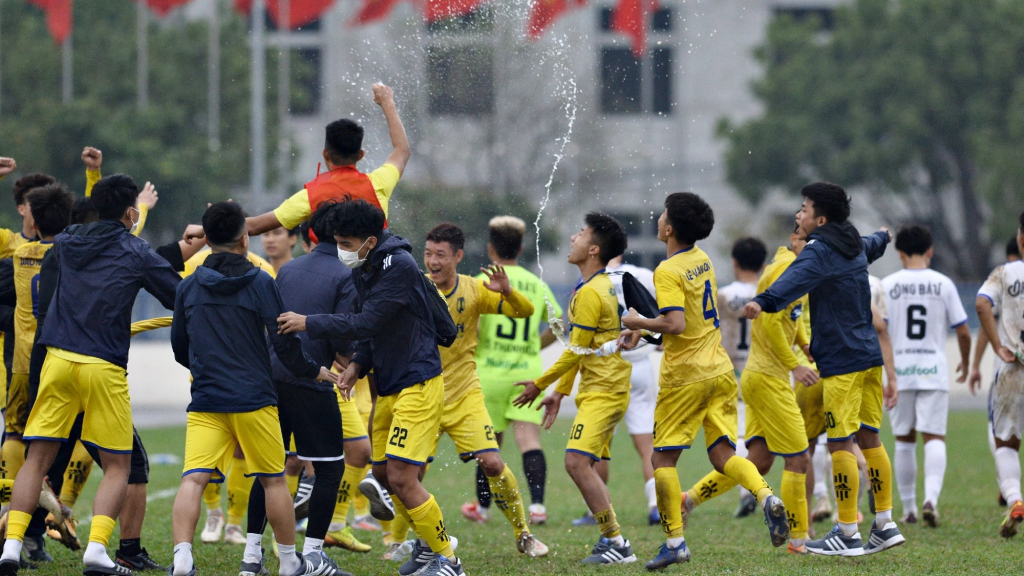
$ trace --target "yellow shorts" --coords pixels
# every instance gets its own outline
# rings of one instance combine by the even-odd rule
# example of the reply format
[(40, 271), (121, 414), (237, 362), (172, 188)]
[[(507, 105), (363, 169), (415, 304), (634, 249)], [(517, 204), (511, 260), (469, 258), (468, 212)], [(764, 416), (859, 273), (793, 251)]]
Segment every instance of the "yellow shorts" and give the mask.
[(808, 447), (804, 423), (793, 390), (788, 381), (746, 369), (741, 378), (741, 388), (746, 406), (745, 441), (749, 444), (755, 437), (765, 441), (770, 452), (778, 456), (795, 456), (807, 451)]
[(808, 387), (798, 381), (795, 385), (795, 395), (797, 403), (804, 421), (805, 434), (809, 441), (813, 441), (826, 431), (823, 391), (822, 379), (812, 386)]
[(577, 414), (570, 430), (566, 451), (585, 455), (595, 460), (610, 460), (610, 444), (615, 428), (622, 420), (628, 407), (630, 395), (628, 389), (621, 392), (589, 391), (579, 392), (576, 397)]
[(355, 399), (345, 400), (338, 389), (335, 388), (340, 411), (343, 431), (342, 437), (343, 441), (351, 441), (369, 438), (366, 425), (360, 413)]
[(478, 453), (493, 451), (499, 451), (491, 419), (486, 409), (483, 393), (480, 387), (476, 386), (451, 403), (445, 406), (440, 426), (433, 444), (431, 460), (435, 457), (440, 437), (447, 432), (457, 447), (460, 459), (465, 462), (471, 460)]
[(372, 463), (385, 464), (388, 458), (420, 465), (426, 464), (430, 458), (441, 422), (444, 409), (444, 384), (442, 374), (421, 383), (411, 386), (396, 394), (377, 397), (372, 426)]
[(882, 377), (882, 367), (875, 367), (867, 370), (841, 375), (822, 378), (826, 428), (829, 441), (840, 441), (851, 437), (863, 427), (877, 432), (881, 427), (883, 400)]
[(362, 378), (357, 381), (353, 389), (352, 398), (356, 405), (359, 413), (363, 416), (368, 426), (368, 420), (373, 408), (373, 400), (370, 391), (368, 378)]
[(223, 482), (226, 472), (220, 468), (230, 459), (236, 445), (240, 445), (245, 457), (247, 477), (260, 476), (280, 476), (284, 474), (285, 449), (281, 436), (281, 429), (277, 406), (268, 406), (252, 412), (236, 413), (217, 413), (189, 412), (187, 421), (183, 476), (195, 473), (211, 473), (211, 483)]
[(40, 385), (36, 401), (25, 428), (24, 436), (25, 440), (66, 440), (78, 414), (84, 412), (81, 441), (104, 451), (121, 454), (132, 453), (133, 437), (132, 416), (126, 369), (100, 359), (73, 353), (50, 347), (40, 375)]
[(11, 376), (10, 384), (7, 391), (7, 411), (5, 417), (6, 434), (14, 434), (23, 435), (28, 417), (29, 383), (29, 374), (15, 374)]
[(738, 429), (737, 405), (738, 399), (738, 388), (734, 373), (730, 372), (704, 381), (682, 385), (660, 388), (655, 410), (654, 451), (688, 450), (703, 424), (708, 451), (720, 441), (726, 441), (735, 446)]

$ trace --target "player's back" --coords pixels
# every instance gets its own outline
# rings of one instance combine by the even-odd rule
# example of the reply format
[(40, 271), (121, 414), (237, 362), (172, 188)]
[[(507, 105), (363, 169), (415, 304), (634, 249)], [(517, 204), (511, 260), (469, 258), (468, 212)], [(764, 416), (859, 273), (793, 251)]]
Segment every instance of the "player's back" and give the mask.
[(997, 322), (1001, 328), (1000, 336), (1003, 340), (1002, 344), (1021, 357), (1024, 353), (1024, 261), (1017, 261), (1004, 264), (996, 268), (990, 275), (979, 291), (978, 295), (987, 298), (992, 302), (994, 314), (998, 317)]
[(735, 281), (718, 290), (718, 301), (721, 326), (721, 334), (722, 344), (729, 356), (736, 371), (741, 372), (745, 367), (750, 351), (751, 342), (750, 321), (743, 316), (742, 312), (744, 307), (757, 293), (757, 284)]

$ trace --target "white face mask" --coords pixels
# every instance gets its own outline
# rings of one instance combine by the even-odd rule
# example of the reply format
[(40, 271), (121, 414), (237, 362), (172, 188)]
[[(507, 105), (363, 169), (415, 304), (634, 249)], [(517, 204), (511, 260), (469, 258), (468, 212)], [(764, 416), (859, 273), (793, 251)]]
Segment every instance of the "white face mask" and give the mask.
[(362, 266), (366, 262), (366, 258), (359, 259), (359, 253), (369, 240), (369, 237), (356, 251), (348, 251), (338, 248), (338, 252), (339, 260), (345, 265), (351, 269), (356, 269)]
[[(134, 233), (138, 227), (139, 223), (139, 219), (131, 219), (129, 212), (129, 218), (133, 224), (130, 229), (130, 233), (134, 234)], [(130, 208), (135, 211), (139, 214), (139, 218), (141, 218), (141, 212), (136, 208)]]

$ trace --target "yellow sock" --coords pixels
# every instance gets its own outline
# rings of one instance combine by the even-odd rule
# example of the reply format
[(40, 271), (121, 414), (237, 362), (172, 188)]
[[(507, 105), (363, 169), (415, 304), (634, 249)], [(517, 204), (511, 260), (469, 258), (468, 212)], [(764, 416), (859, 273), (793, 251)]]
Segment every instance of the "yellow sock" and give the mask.
[(839, 522), (846, 524), (857, 524), (857, 498), (859, 487), (859, 473), (856, 457), (849, 451), (836, 451), (831, 454), (833, 469), (833, 481), (839, 516)]
[(25, 453), (26, 445), (19, 439), (6, 439), (0, 447), (0, 478), (10, 480), (13, 482), (25, 461)]
[(245, 477), (247, 469), (244, 458), (232, 458), (226, 481), (228, 496), (227, 525), (240, 525), (246, 513), (250, 494), (252, 487), (252, 479)]
[(365, 468), (361, 468), (346, 466), (339, 488), (332, 523), (346, 524), (349, 510), (351, 506), (354, 493), (358, 493), (357, 487), (359, 483), (365, 475)]
[(221, 484), (216, 484), (212, 483), (208, 483), (203, 493), (203, 500), (208, 510), (219, 510), (221, 505), (221, 493), (220, 488)]
[(76, 443), (71, 459), (66, 469), (64, 482), (61, 491), (60, 500), (70, 508), (74, 507), (90, 475), (94, 461), (80, 441)]
[(395, 541), (393, 536), (392, 529), (393, 523), (392, 521), (378, 520), (382, 528), (382, 537), (384, 545), (389, 545)]
[[(694, 506), (700, 505), (704, 502), (727, 492), (736, 486), (738, 482), (732, 478), (713, 470), (687, 491), (688, 499), (693, 501)], [(670, 469), (674, 477), (678, 478), (675, 469)]]
[(613, 538), (622, 534), (614, 511), (611, 507), (609, 509), (595, 513), (594, 517), (599, 527), (602, 536), (606, 538)]
[(677, 538), (683, 536), (683, 525), (681, 509), (682, 501), (680, 482), (675, 468), (664, 467), (655, 469), (654, 474), (657, 498), (657, 505), (663, 531), (668, 538)]
[(781, 497), (786, 509), (790, 526), (790, 539), (807, 539), (808, 527), (808, 512), (806, 490), (806, 474), (800, 474), (784, 470), (782, 475), (781, 492)]
[(10, 510), (8, 514), (8, 524), (6, 538), (12, 540), (23, 541), (25, 533), (32, 517), (31, 514), (15, 510)]
[(441, 510), (432, 494), (427, 501), (418, 507), (408, 510), (408, 514), (412, 520), (412, 524), (420, 538), (427, 542), (433, 552), (443, 555), (450, 559), (454, 559), (454, 553), (446, 531)]
[(494, 503), (502, 512), (513, 527), (516, 538), (525, 532), (529, 531), (526, 518), (526, 509), (523, 503), (516, 478), (507, 465), (498, 477), (489, 477), (488, 480)]
[(754, 495), (760, 505), (766, 497), (773, 494), (772, 491), (753, 463), (746, 459), (738, 456), (733, 456), (726, 463), (724, 467), (725, 475), (731, 478), (749, 491)]
[[(352, 504), (355, 516), (365, 516), (370, 514), (369, 500), (357, 490), (355, 490), (354, 498), (352, 500)], [(358, 487), (358, 484), (370, 469), (372, 465), (368, 465), (360, 470), (359, 480), (353, 485)]]
[(286, 480), (289, 491), (293, 499), (294, 499), (296, 495), (299, 482), (299, 475), (297, 474), (295, 475), (286, 475)]
[(89, 543), (98, 543), (106, 547), (112, 535), (116, 523), (115, 519), (105, 516), (99, 515), (92, 518), (89, 539)]
[(876, 512), (884, 512), (892, 509), (892, 473), (891, 462), (883, 445), (879, 447), (861, 450), (868, 465), (868, 475), (870, 479), (870, 488), (874, 495)]
[(392, 495), (392, 500), (396, 513), (395, 518), (390, 522), (391, 542), (403, 542), (407, 539), (409, 529), (413, 524), (412, 520), (408, 511), (404, 505), (397, 496)]

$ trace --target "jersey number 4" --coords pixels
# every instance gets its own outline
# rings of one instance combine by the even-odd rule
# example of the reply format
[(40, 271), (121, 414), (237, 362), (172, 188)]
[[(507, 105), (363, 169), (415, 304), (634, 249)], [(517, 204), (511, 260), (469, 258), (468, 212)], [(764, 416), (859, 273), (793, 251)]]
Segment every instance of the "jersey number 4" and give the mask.
[(703, 316), (705, 320), (713, 320), (715, 328), (720, 328), (720, 323), (715, 301), (715, 296), (710, 279), (705, 281), (705, 282), (705, 288), (703, 296)]

